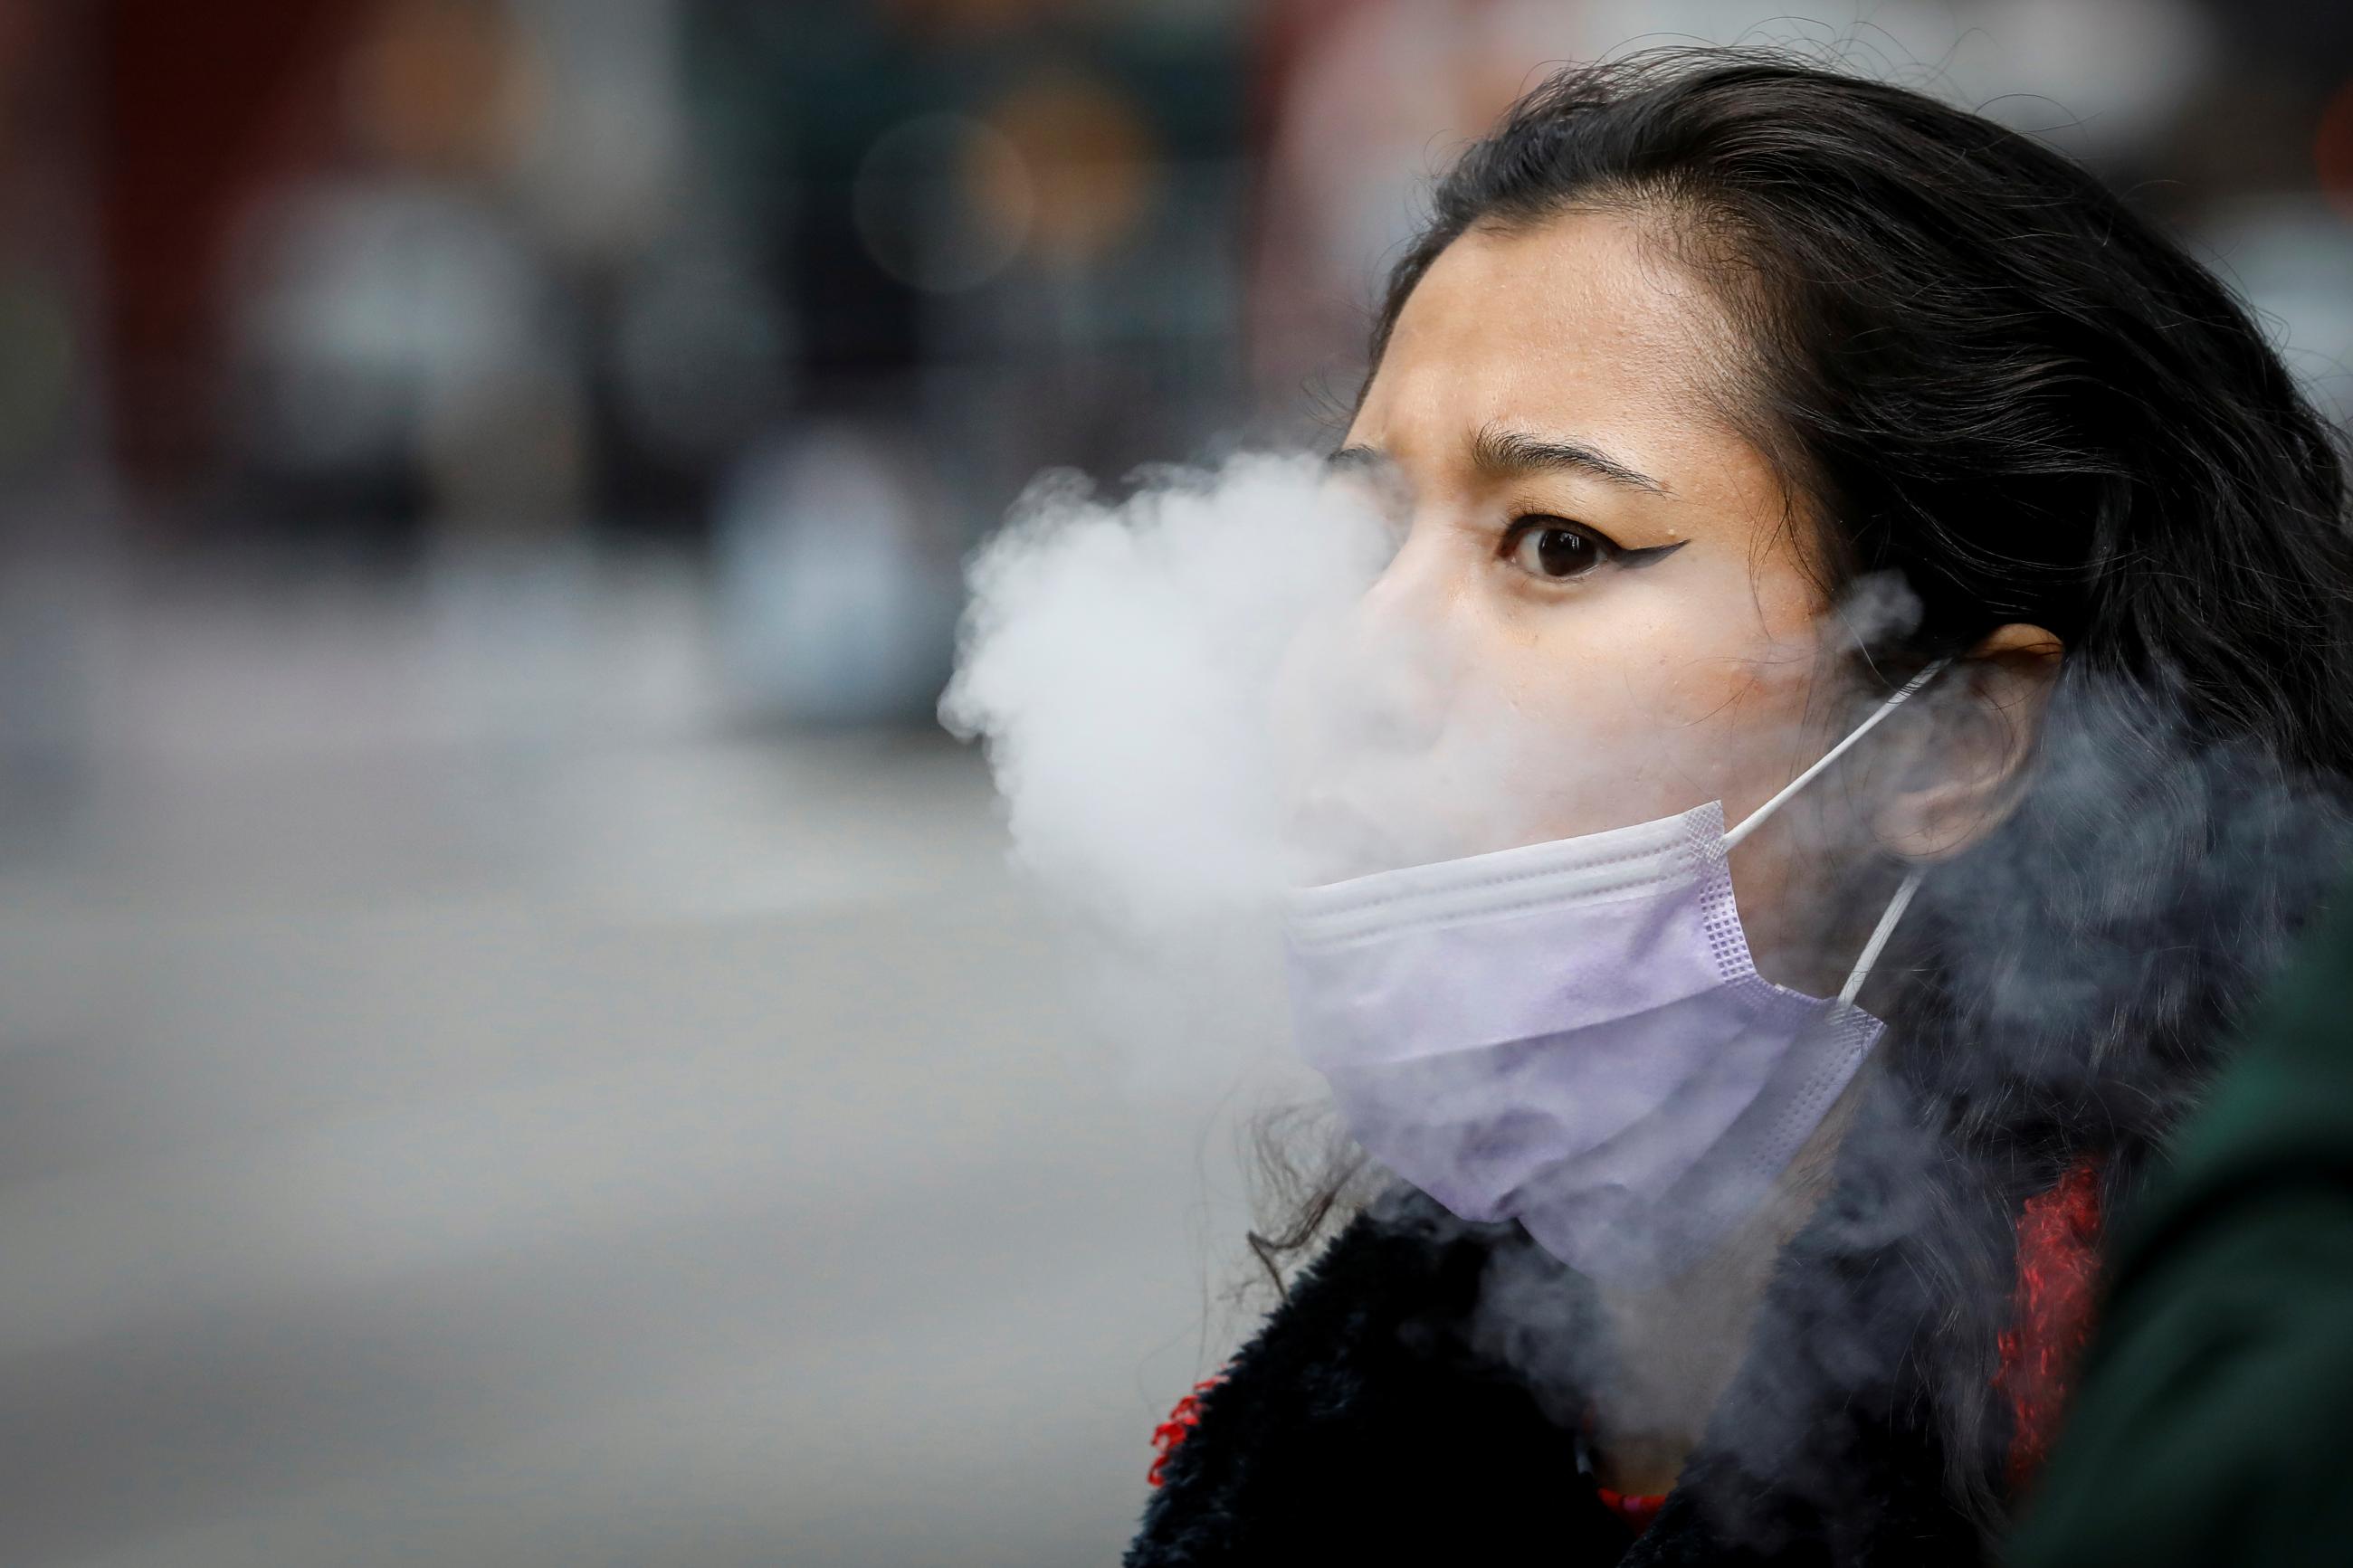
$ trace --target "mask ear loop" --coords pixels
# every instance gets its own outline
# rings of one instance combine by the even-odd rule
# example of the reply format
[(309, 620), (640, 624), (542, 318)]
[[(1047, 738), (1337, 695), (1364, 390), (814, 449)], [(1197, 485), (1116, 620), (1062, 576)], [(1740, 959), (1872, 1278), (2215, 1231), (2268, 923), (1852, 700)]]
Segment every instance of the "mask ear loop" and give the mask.
[(1921, 883), (1924, 872), (1915, 867), (1908, 871), (1873, 931), (1837, 998), (1833, 1013), (1852, 1006), (1863, 983)]
[[(1852, 731), (1722, 837), (1721, 847), (1728, 852), (1765, 819), (1923, 687), (1951, 661), (1942, 657), (1927, 665)], [(1916, 868), (1909, 871), (1874, 928), (1831, 1009), (1834, 1013), (1852, 1007), (1868, 974), (1920, 885), (1924, 873)]]
[(1727, 851), (1737, 845), (1775, 811), (1905, 701), (1951, 661), (1946, 657), (1931, 662), (1854, 730), (1738, 824), (1725, 833), (1720, 845)]

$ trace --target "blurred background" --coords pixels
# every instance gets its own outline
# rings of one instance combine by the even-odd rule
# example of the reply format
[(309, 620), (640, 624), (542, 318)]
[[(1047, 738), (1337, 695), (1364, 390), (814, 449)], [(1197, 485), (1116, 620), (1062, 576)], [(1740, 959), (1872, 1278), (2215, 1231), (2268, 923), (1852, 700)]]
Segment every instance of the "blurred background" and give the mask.
[(1114, 1562), (1144, 1502), (1151, 1426), (1248, 1331), (1232, 1094), (1159, 1086), (1071, 1003), (1040, 917), (1008, 876), (982, 764), (936, 730), (965, 554), (1041, 467), (1094, 472), (1323, 435), (1351, 393), (1377, 271), (1409, 229), (1422, 182), (1546, 63), (1675, 39), (1797, 38), (2037, 131), (2094, 163), (2238, 280), (2330, 407), (2353, 408), (2353, 7), (2329, 0), (1949, 0), (1841, 9), (1599, 0), (0, 0), (0, 1561), (14, 1566), (366, 1563), (1076, 1564)]

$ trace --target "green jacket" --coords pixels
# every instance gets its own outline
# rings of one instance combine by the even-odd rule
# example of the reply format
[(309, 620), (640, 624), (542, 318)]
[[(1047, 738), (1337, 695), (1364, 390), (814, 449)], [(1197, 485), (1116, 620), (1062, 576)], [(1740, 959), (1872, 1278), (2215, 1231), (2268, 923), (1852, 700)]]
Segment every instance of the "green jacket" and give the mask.
[(2029, 1568), (2244, 1563), (2275, 1565), (2353, 1563), (2353, 896), (2346, 897), (2257, 1013), (2247, 1044), (2179, 1140), (2177, 1164), (2129, 1221), (2112, 1262), (2103, 1326), (2086, 1359), (2076, 1405), (2012, 1542), (2011, 1563)]

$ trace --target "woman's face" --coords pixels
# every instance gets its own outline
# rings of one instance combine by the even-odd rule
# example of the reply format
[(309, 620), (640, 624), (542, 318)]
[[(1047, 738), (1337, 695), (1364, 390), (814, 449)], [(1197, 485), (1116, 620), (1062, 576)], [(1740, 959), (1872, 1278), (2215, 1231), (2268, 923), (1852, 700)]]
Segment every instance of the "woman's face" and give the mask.
[[(1826, 605), (1799, 551), (1797, 512), (1759, 452), (1709, 413), (1710, 395), (1742, 363), (1730, 327), (1697, 284), (1645, 249), (1628, 218), (1577, 214), (1517, 235), (1472, 232), (1447, 247), (1411, 294), (1334, 463), (1335, 482), (1364, 486), (1398, 522), (1399, 548), (1343, 633), (1348, 694), (1301, 721), (1301, 752), (1321, 758), (1300, 821), (1335, 844), (1376, 825), (1397, 859), (1431, 859), (1626, 826), (1720, 799), (1736, 823), (1834, 742), (1807, 717)], [(1760, 959), (1789, 935), (1787, 812), (1735, 853), (1734, 881)]]

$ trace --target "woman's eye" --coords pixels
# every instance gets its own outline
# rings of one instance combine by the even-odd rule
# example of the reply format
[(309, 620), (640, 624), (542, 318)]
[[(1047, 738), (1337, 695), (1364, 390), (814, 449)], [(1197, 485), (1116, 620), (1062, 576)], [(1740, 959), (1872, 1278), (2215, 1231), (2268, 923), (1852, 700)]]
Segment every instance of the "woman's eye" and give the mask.
[(1619, 553), (1616, 546), (1560, 519), (1527, 518), (1515, 522), (1504, 540), (1503, 554), (1524, 571), (1548, 580), (1567, 580), (1584, 576)]

